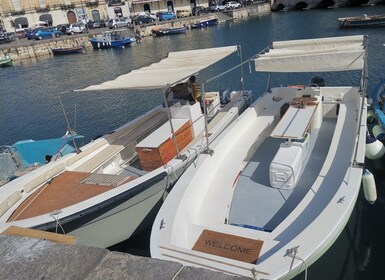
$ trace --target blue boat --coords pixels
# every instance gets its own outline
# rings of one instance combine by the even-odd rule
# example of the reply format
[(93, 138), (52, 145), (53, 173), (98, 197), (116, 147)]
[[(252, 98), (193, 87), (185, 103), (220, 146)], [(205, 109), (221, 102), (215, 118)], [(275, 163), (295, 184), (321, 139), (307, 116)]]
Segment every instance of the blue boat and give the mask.
[(372, 101), (373, 99), (373, 110), (379, 123), (382, 128), (385, 128), (385, 115), (384, 111), (385, 108), (383, 104), (382, 97), (385, 93), (385, 80), (381, 80), (381, 82), (376, 86), (371, 95)]
[(6, 145), (0, 147), (0, 186), (15, 178), (20, 176), (49, 162), (54, 161), (63, 156), (78, 150), (84, 140), (84, 136), (75, 134), (71, 136), (68, 132), (63, 137), (40, 140), (31, 140), (31, 139), (19, 141), (10, 146)]
[(127, 37), (123, 36), (122, 31), (123, 30), (115, 30), (113, 31), (105, 31), (102, 37), (97, 37), (90, 39), (90, 41), (94, 49), (101, 49), (118, 48), (122, 48), (131, 46), (131, 45), (135, 40), (135, 38), (131, 37)]
[(202, 20), (195, 22), (195, 23), (191, 25), (191, 28), (203, 28), (214, 25), (217, 23), (218, 19), (217, 18), (213, 18), (211, 19)]

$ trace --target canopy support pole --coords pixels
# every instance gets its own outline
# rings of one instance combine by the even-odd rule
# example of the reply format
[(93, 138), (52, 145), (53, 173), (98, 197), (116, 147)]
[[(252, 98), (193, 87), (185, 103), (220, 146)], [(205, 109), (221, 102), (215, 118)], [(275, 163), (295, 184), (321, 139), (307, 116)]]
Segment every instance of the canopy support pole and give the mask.
[(206, 146), (202, 153), (207, 154), (208, 154), (211, 156), (213, 155), (214, 151), (209, 148), (209, 140), (208, 123), (206, 111), (205, 93), (205, 88), (204, 90), (205, 83), (202, 83), (202, 96), (203, 108), (203, 112), (205, 123), (205, 130)]
[(168, 105), (167, 99), (166, 95), (168, 90), (169, 90), (169, 86), (167, 86), (163, 88), (163, 97), (167, 113), (170, 125), (172, 138), (175, 146), (177, 155), (176, 158), (183, 160), (184, 160), (188, 157), (185, 155), (181, 155), (179, 149), (175, 134), (175, 130), (174, 130), (172, 122), (172, 118), (169, 106)]

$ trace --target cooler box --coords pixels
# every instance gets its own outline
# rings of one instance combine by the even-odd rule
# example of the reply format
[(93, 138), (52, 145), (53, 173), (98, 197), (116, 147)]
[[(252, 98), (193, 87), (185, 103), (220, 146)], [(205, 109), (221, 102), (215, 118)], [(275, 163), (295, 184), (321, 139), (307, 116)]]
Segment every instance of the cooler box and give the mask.
[(286, 189), (293, 189), (296, 185), (301, 171), (302, 165), (302, 148), (297, 146), (292, 145), (289, 143), (284, 143), (279, 149), (273, 160), (270, 165), (269, 176), (270, 174), (270, 184), (273, 188)]
[[(177, 155), (175, 145), (171, 133), (171, 129), (169, 121), (168, 121), (135, 146), (142, 169), (146, 171), (151, 171), (167, 163)], [(175, 133), (179, 151), (180, 151), (192, 141), (191, 121), (187, 119), (173, 119), (172, 122)]]

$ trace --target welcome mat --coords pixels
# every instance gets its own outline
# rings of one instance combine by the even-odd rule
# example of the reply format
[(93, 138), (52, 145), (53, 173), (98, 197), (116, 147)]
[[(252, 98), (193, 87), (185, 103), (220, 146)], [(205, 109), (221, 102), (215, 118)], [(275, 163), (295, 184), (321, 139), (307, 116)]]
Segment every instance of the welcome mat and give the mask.
[(205, 229), (200, 236), (192, 248), (193, 250), (215, 255), (249, 263), (256, 263), (258, 259), (263, 243), (263, 241), (246, 238), (222, 233), (208, 230)]

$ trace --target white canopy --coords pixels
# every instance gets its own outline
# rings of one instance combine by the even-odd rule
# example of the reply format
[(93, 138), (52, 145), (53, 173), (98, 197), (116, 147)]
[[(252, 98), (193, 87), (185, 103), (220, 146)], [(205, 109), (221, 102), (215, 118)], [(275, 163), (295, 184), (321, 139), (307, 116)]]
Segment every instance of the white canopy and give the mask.
[(83, 89), (75, 91), (91, 91), (100, 90), (123, 89), (141, 89), (162, 88), (168, 85), (172, 85), (185, 79), (205, 68), (224, 58), (237, 50), (237, 46), (227, 46), (229, 47), (224, 47), (204, 49), (172, 52), (169, 53), (168, 57), (157, 63), (152, 64), (149, 66), (134, 70), (126, 74), (119, 76), (115, 80), (107, 81), (103, 83), (89, 86)]
[(255, 64), (256, 71), (263, 72), (313, 72), (346, 71), (363, 69), (365, 57), (365, 44), (363, 35), (336, 37), (302, 40), (282, 41), (274, 42), (267, 52), (256, 57)]

